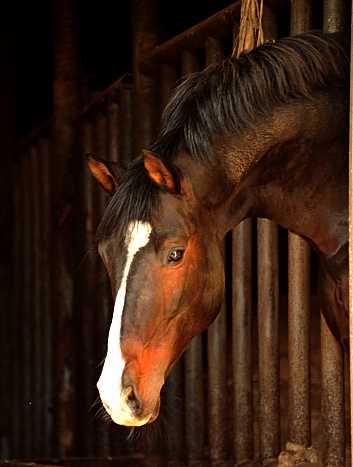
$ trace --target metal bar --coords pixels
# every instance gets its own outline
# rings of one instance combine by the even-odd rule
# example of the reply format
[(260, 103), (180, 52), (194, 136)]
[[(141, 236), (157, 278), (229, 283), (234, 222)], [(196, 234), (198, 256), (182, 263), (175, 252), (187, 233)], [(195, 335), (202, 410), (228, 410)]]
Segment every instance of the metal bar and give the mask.
[[(203, 462), (205, 456), (204, 452), (205, 448), (205, 423), (206, 419), (204, 403), (205, 399), (203, 379), (204, 373), (203, 338), (205, 334), (203, 332), (194, 338), (184, 355), (184, 380), (185, 404), (186, 408), (185, 413), (185, 431), (186, 453), (189, 463)], [(184, 50), (182, 54), (181, 69), (182, 76), (186, 78), (190, 74), (199, 71), (200, 67), (198, 56), (190, 51)]]
[(74, 122), (82, 102), (82, 57), (79, 45), (80, 37), (78, 25), (75, 19), (77, 15), (77, 6), (74, 0), (53, 0), (53, 78), (53, 130), (51, 166), (52, 221), (51, 240), (51, 264), (54, 271), (51, 284), (52, 303), (55, 319), (55, 356), (54, 361), (57, 390), (56, 395), (55, 426), (57, 456), (68, 457), (72, 452), (74, 440), (74, 411), (73, 406), (74, 396), (72, 358), (74, 350), (72, 321), (73, 317), (73, 258), (71, 241), (73, 237), (73, 216), (72, 205), (74, 185), (71, 164), (74, 156), (75, 130)]
[(22, 442), (21, 437), (21, 428), (23, 424), (22, 409), (22, 387), (23, 389), (21, 330), (19, 325), (22, 321), (22, 316), (23, 308), (21, 292), (24, 286), (23, 281), (23, 249), (22, 236), (24, 231), (23, 212), (22, 198), (21, 167), (19, 161), (13, 168), (12, 184), (13, 188), (14, 218), (13, 233), (13, 261), (12, 266), (13, 288), (12, 286), (13, 299), (12, 318), (11, 322), (12, 328), (11, 336), (13, 347), (11, 362), (13, 368), (12, 377), (10, 382), (12, 390), (11, 437), (10, 454), (11, 458), (20, 456)]
[(258, 237), (258, 325), (259, 347), (259, 378), (260, 400), (259, 426), (260, 432), (260, 457), (263, 462), (278, 457), (280, 448), (280, 418), (279, 395), (279, 349), (278, 320), (279, 306), (278, 283), (278, 226), (267, 219), (258, 219), (257, 231)]
[[(229, 412), (227, 405), (224, 402), (227, 385), (226, 368), (227, 337), (226, 332), (227, 321), (226, 316), (226, 303), (224, 303), (219, 314), (213, 323), (208, 329), (207, 338), (208, 374), (208, 425), (209, 455), (211, 462), (224, 462), (228, 459), (229, 445), (229, 434), (227, 429)], [(206, 58), (205, 63), (206, 67), (214, 63), (221, 62), (224, 58), (224, 51), (220, 40), (210, 37), (206, 39), (205, 48)], [(224, 261), (226, 257), (225, 244), (223, 240), (221, 251)]]
[(177, 84), (178, 80), (178, 75), (177, 71), (175, 67), (167, 64), (161, 64), (160, 69), (160, 81), (159, 106), (159, 111), (161, 115), (169, 100), (172, 93)]
[(133, 101), (132, 94), (133, 96), (132, 87), (132, 75), (125, 75), (120, 82), (120, 86), (118, 91), (119, 95), (119, 118), (118, 122), (119, 134), (119, 160), (122, 165), (127, 165), (134, 156), (133, 151), (133, 109), (132, 105)]
[[(75, 306), (75, 320), (74, 324), (76, 345), (81, 349), (75, 355), (75, 411), (77, 417), (75, 427), (75, 442), (77, 446), (77, 455), (93, 456), (95, 439), (93, 417), (95, 412), (88, 412), (94, 401), (93, 391), (96, 383), (93, 379), (94, 369), (104, 357), (104, 353), (100, 354), (96, 351), (93, 338), (93, 315), (101, 313), (96, 307), (95, 299), (97, 292), (86, 285), (95, 283), (94, 268), (97, 261), (96, 255), (92, 251), (94, 232), (93, 217), (93, 199), (94, 194), (92, 187), (97, 188), (83, 160), (76, 160), (76, 188), (77, 220), (75, 252), (75, 262), (78, 266), (75, 276), (74, 302)], [(93, 123), (88, 119), (82, 119), (81, 124), (81, 135), (82, 155), (93, 151)], [(98, 353), (96, 361), (94, 358), (94, 352)], [(104, 343), (106, 337), (101, 336)]]
[(307, 31), (312, 29), (312, 21), (313, 13), (312, 0), (293, 0), (291, 3), (291, 25), (290, 23), (291, 31), (291, 35), (292, 35)]
[[(289, 371), (289, 442), (306, 447), (311, 446), (311, 409), (310, 396), (311, 390), (310, 379), (310, 246), (294, 233), (288, 232), (288, 349)], [(291, 4), (291, 35), (303, 32), (312, 29), (312, 0), (293, 0)]]
[[(350, 330), (353, 330), (353, 46), (351, 42), (351, 48), (350, 55), (351, 59), (350, 80), (350, 111), (349, 134), (349, 322)], [(351, 435), (353, 432), (353, 333), (350, 331), (349, 342), (349, 353), (350, 361), (349, 359), (350, 382), (350, 427)], [(353, 6), (351, 12), (351, 37), (353, 37)], [(351, 465), (353, 465), (353, 439), (351, 436)]]
[(343, 359), (343, 351), (332, 335), (322, 314), (321, 315), (321, 366), (322, 370), (321, 393), (322, 412), (323, 422), (323, 439), (322, 446), (323, 466), (331, 465), (340, 466), (345, 466), (345, 436), (344, 415), (345, 411), (344, 404), (344, 382)]
[(39, 164), (40, 196), (41, 212), (41, 223), (40, 240), (42, 245), (41, 249), (42, 291), (40, 299), (42, 308), (41, 325), (42, 342), (41, 347), (43, 364), (42, 371), (42, 382), (43, 386), (42, 390), (43, 408), (43, 441), (41, 457), (51, 458), (53, 449), (53, 415), (51, 410), (53, 390), (53, 344), (52, 340), (53, 332), (52, 321), (53, 319), (50, 304), (50, 243), (49, 239), (50, 225), (50, 188), (49, 169), (50, 147), (49, 137), (46, 135), (39, 138), (39, 148), (38, 152)]
[(241, 463), (250, 462), (254, 456), (253, 409), (253, 388), (252, 349), (252, 262), (252, 219), (247, 219), (237, 226), (232, 232), (232, 324), (233, 360), (233, 378), (234, 408), (233, 421), (234, 425), (233, 446), (235, 460), (237, 465)]
[(335, 32), (346, 33), (348, 24), (346, 12), (346, 2), (341, 0), (324, 0), (323, 21), (323, 28), (324, 32)]
[(289, 371), (289, 442), (306, 447), (311, 446), (311, 409), (310, 396), (311, 392), (310, 379), (310, 251), (308, 245), (299, 237), (289, 232), (288, 247), (289, 262), (288, 279), (288, 349)]
[[(92, 321), (93, 326), (90, 330), (90, 337), (93, 342), (98, 333), (100, 337), (99, 342), (92, 346), (90, 352), (93, 360), (98, 350), (101, 355), (106, 347), (106, 338), (101, 340), (102, 335), (107, 336), (111, 322), (113, 306), (109, 278), (105, 267), (102, 261), (95, 261), (94, 278), (94, 283), (98, 284), (99, 289), (99, 293), (96, 293), (93, 301), (94, 305)], [(106, 112), (98, 112), (95, 119), (94, 138), (93, 142), (94, 148), (94, 152), (98, 154), (108, 154), (108, 142), (109, 126)], [(107, 424), (98, 423), (95, 428), (95, 455), (101, 457), (105, 457), (110, 455), (110, 451), (109, 428)], [(106, 194), (94, 183), (92, 196), (93, 206), (93, 214), (94, 230), (95, 232), (103, 215), (107, 200)], [(91, 386), (90, 394), (91, 400), (90, 405), (94, 402), (96, 390), (95, 386), (97, 382), (96, 377), (97, 373), (93, 372), (91, 367), (89, 382)], [(99, 360), (94, 366), (95, 368), (100, 362)], [(93, 244), (93, 237), (91, 241)]]
[(264, 39), (266, 41), (272, 41), (277, 40), (278, 36), (278, 24), (277, 11), (265, 5), (263, 7), (263, 14), (262, 23)]
[(140, 154), (142, 148), (148, 148), (157, 135), (157, 130), (159, 122), (158, 115), (158, 110), (156, 104), (158, 100), (158, 81), (155, 76), (148, 76), (139, 69), (138, 64), (142, 54), (152, 49), (162, 41), (161, 20), (161, 2), (158, 0), (131, 0), (131, 13), (132, 61), (133, 77), (134, 81), (133, 112), (134, 143), (133, 150), (134, 155)]
[(21, 438), (23, 441), (22, 452), (22, 456), (30, 458), (32, 454), (31, 449), (31, 437), (33, 430), (33, 420), (31, 412), (31, 371), (32, 359), (31, 336), (32, 305), (31, 260), (32, 231), (31, 228), (31, 193), (29, 176), (30, 172), (28, 154), (24, 154), (21, 158), (21, 172), (22, 176), (21, 185), (22, 192), (21, 207), (23, 214), (23, 225), (22, 238), (23, 252), (22, 250), (23, 260), (22, 266), (23, 274), (23, 300), (21, 314), (21, 324), (22, 322), (21, 334), (22, 366), (22, 379), (21, 384), (23, 388), (21, 404), (23, 425), (21, 432)]
[[(169, 462), (173, 463), (173, 466), (183, 465), (184, 443), (184, 404), (182, 403), (183, 397), (183, 358), (182, 356), (172, 369), (167, 379), (162, 391), (163, 417), (166, 421), (170, 431), (164, 438), (165, 450), (168, 454)], [(176, 69), (168, 65), (161, 65), (160, 72), (160, 88), (158, 105), (161, 113), (168, 101), (177, 81), (178, 77)], [(154, 450), (150, 449), (149, 453), (159, 454), (157, 445)]]
[(108, 147), (107, 152), (107, 157), (111, 160), (118, 161), (123, 165), (127, 165), (132, 157), (132, 136), (133, 131), (132, 118), (132, 75), (126, 74), (115, 83), (114, 88), (114, 92), (109, 92), (106, 105), (107, 107), (108, 130), (107, 143)]
[(38, 140), (30, 148), (29, 158), (31, 182), (30, 187), (30, 192), (32, 208), (32, 220), (31, 224), (32, 236), (32, 272), (33, 314), (31, 323), (32, 333), (31, 339), (32, 343), (33, 359), (31, 363), (32, 371), (32, 399), (31, 403), (33, 422), (32, 443), (32, 455), (37, 458), (41, 455), (42, 450), (43, 408), (43, 400), (41, 396), (42, 388), (42, 369), (43, 367), (41, 341), (42, 343), (41, 326), (41, 320), (43, 311), (41, 306), (42, 284), (41, 263), (42, 251), (42, 246), (40, 237), (41, 225), (41, 210), (39, 190), (40, 190), (39, 178), (38, 155)]
[[(323, 464), (345, 465), (345, 429), (344, 410), (345, 404), (344, 381), (344, 362), (342, 349), (333, 337), (327, 326), (325, 319), (321, 315), (321, 342), (322, 400), (323, 434)], [(324, 32), (344, 32), (346, 24), (344, 1), (324, 0), (324, 9), (323, 28)]]

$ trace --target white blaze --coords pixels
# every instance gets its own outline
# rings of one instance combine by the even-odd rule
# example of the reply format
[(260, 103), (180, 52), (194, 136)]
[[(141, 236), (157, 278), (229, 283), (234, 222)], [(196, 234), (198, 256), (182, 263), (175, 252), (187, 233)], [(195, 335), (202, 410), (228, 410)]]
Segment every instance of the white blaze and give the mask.
[(121, 378), (125, 363), (121, 354), (120, 341), (121, 320), (125, 302), (127, 278), (134, 257), (137, 252), (148, 243), (150, 235), (152, 229), (149, 223), (136, 222), (130, 224), (127, 235), (127, 253), (126, 262), (120, 288), (116, 297), (113, 316), (108, 338), (107, 354), (100, 379), (97, 384), (102, 402), (110, 415), (116, 423), (127, 424), (131, 418), (126, 407), (121, 405)]

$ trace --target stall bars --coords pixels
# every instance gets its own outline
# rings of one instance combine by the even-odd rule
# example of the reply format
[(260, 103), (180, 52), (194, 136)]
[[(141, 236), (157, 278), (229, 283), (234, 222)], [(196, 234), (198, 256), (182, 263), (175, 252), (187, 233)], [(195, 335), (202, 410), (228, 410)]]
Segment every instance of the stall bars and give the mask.
[[(26, 459), (79, 456), (84, 457), (131, 456), (136, 455), (165, 457), (171, 465), (231, 465), (275, 462), (287, 441), (306, 447), (311, 446), (313, 413), (311, 409), (310, 356), (310, 293), (309, 251), (306, 245), (294, 235), (289, 235), (288, 310), (288, 427), (284, 419), (286, 347), (279, 338), (282, 333), (279, 293), (278, 227), (266, 220), (245, 221), (228, 236), (223, 246), (228, 282), (227, 298), (219, 316), (209, 330), (196, 338), (172, 372), (163, 390), (162, 424), (159, 429), (126, 439), (126, 429), (94, 419), (95, 408), (89, 410), (97, 395), (95, 385), (100, 372), (99, 364), (103, 359), (112, 309), (107, 274), (97, 256), (94, 244), (94, 233), (104, 208), (106, 201), (85, 167), (84, 155), (89, 152), (125, 163), (155, 139), (160, 113), (178, 79), (224, 58), (230, 51), (239, 18), (240, 1), (170, 41), (149, 51), (136, 53), (134, 63), (134, 87), (131, 76), (126, 75), (79, 112), (72, 127), (76, 142), (72, 150), (67, 180), (72, 198), (57, 200), (52, 194), (56, 176), (52, 160), (55, 124), (51, 121), (28, 137), (16, 151), (18, 161), (13, 170), (13, 186), (15, 213), (14, 244), (14, 304), (7, 342), (1, 342), (2, 347), (15, 343), (9, 374), (12, 404), (8, 411), (10, 428), (2, 443), (3, 456)], [(345, 393), (344, 358), (322, 319), (321, 352), (322, 441), (314, 439), (322, 451), (323, 465), (345, 465), (349, 447), (345, 438)], [(292, 0), (290, 15), (282, 12), (289, 8), (265, 2), (264, 29), (266, 39), (276, 39), (278, 27), (277, 12), (291, 34), (312, 29), (312, 7), (308, 1)], [(62, 226), (66, 226), (64, 238), (65, 254), (60, 260), (68, 272), (58, 276), (62, 286), (73, 290), (65, 298), (69, 312), (65, 315), (53, 292), (57, 279), (52, 262), (53, 240)], [(346, 23), (345, 3), (330, 1), (320, 2), (324, 31), (343, 30)], [(138, 22), (144, 17), (143, 2), (135, 2), (135, 26), (140, 40), (149, 29), (148, 21)], [(254, 309), (252, 285), (254, 281), (250, 265), (257, 269), (257, 314)], [(249, 239), (256, 237), (257, 229), (257, 253)], [(59, 217), (52, 214), (58, 204), (61, 208)], [(156, 106), (156, 87), (160, 98)], [(137, 109), (140, 101), (146, 107)]]

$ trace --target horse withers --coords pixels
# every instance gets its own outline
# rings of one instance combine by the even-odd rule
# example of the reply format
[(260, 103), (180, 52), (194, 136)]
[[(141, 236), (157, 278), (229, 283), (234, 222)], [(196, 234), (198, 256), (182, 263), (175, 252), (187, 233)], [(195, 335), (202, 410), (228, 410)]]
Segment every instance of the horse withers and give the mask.
[(349, 42), (338, 34), (307, 33), (260, 46), (236, 59), (232, 57), (193, 75), (177, 88), (165, 110), (160, 135), (152, 147), (132, 162), (124, 173), (116, 163), (87, 155), (88, 165), (102, 187), (111, 197), (97, 232), (99, 251), (108, 270), (115, 302), (113, 318), (109, 333), (107, 354), (98, 387), (103, 405), (115, 423), (136, 426), (152, 422), (159, 414), (161, 388), (171, 368), (195, 336), (211, 324), (219, 312), (224, 294), (224, 269), (219, 247), (226, 232), (248, 217), (266, 217), (303, 237), (320, 257), (318, 291), (324, 316), (336, 339), (347, 348), (348, 342), (348, 117), (349, 87)]

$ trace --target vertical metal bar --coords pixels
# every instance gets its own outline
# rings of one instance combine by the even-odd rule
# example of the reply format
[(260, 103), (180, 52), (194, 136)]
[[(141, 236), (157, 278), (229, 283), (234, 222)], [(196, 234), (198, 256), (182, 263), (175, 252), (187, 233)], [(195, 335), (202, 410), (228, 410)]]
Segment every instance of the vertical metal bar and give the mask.
[(324, 0), (323, 23), (323, 28), (324, 32), (336, 32), (345, 33), (347, 28), (346, 2), (341, 0)]
[[(111, 321), (111, 311), (113, 307), (111, 300), (111, 292), (109, 278), (105, 267), (102, 261), (95, 261), (95, 277), (94, 281), (99, 287), (99, 293), (95, 293), (95, 308), (93, 311), (93, 327), (90, 331), (92, 340), (98, 333), (108, 335), (109, 328)], [(109, 132), (108, 120), (105, 112), (99, 111), (96, 113), (94, 138), (93, 144), (95, 153), (104, 155), (108, 158), (111, 159), (108, 149), (108, 144), (107, 139)], [(96, 427), (95, 440), (95, 456), (105, 457), (110, 455), (109, 428), (106, 424), (99, 423)], [(95, 190), (92, 195), (93, 205), (94, 205), (93, 212), (94, 230), (95, 232), (103, 215), (107, 200), (106, 194), (94, 183)], [(105, 340), (102, 340), (91, 349), (91, 355), (98, 350), (103, 354), (106, 344)], [(91, 367), (90, 376), (90, 381), (91, 385), (90, 396), (93, 402), (93, 392), (96, 382)]]
[[(184, 355), (184, 378), (185, 404), (186, 408), (185, 413), (185, 437), (187, 458), (189, 463), (203, 462), (205, 454), (205, 411), (204, 407), (205, 399), (203, 379), (204, 367), (203, 342), (204, 332), (194, 338)], [(192, 51), (184, 50), (181, 59), (181, 75), (186, 78), (190, 74), (200, 70), (199, 59)]]
[[(353, 330), (353, 45), (351, 42), (351, 47), (350, 56), (351, 60), (350, 79), (350, 110), (349, 133), (349, 322), (350, 330)], [(350, 415), (351, 419), (350, 424), (351, 435), (353, 432), (353, 333), (350, 331), (349, 343), (350, 347), (349, 352), (350, 362), (349, 366), (350, 374)], [(353, 37), (353, 3), (351, 6), (351, 37)], [(353, 439), (351, 436), (351, 465), (353, 465)]]
[(292, 35), (307, 31), (312, 28), (312, 19), (313, 15), (312, 6), (312, 0), (293, 0), (291, 3), (291, 22), (290, 26), (291, 34)]
[[(336, 342), (328, 328), (323, 316), (321, 316), (321, 343), (322, 403), (323, 431), (323, 464), (345, 465), (345, 422), (344, 418), (345, 404), (344, 381), (344, 366), (343, 351), (340, 345)], [(346, 23), (345, 14), (345, 6), (344, 1), (324, 0), (324, 15), (323, 28), (324, 32), (344, 32)]]
[[(77, 269), (75, 276), (75, 287), (74, 291), (75, 315), (74, 327), (75, 331), (75, 343), (81, 351), (75, 353), (75, 402), (77, 418), (75, 422), (75, 436), (77, 447), (77, 456), (93, 456), (95, 439), (93, 413), (88, 411), (94, 400), (93, 392), (97, 381), (93, 382), (94, 369), (100, 362), (104, 355), (97, 356), (98, 360), (93, 359), (94, 352), (96, 351), (93, 338), (93, 315), (101, 313), (96, 307), (95, 298), (98, 292), (88, 285), (96, 283), (94, 273), (96, 258), (93, 249), (94, 226), (93, 221), (93, 197), (92, 188), (94, 183), (82, 156), (82, 160), (76, 160), (76, 191), (75, 195), (77, 207), (77, 220), (75, 252)], [(82, 155), (93, 151), (93, 124), (87, 117), (80, 122), (81, 130)], [(99, 396), (96, 391), (95, 396)]]
[(125, 75), (120, 81), (118, 92), (119, 105), (118, 118), (118, 129), (119, 149), (118, 160), (123, 165), (127, 165), (134, 156), (133, 151), (133, 107), (132, 90), (133, 88), (131, 75)]
[(39, 178), (40, 182), (39, 189), (41, 200), (40, 202), (42, 211), (41, 218), (41, 230), (40, 234), (41, 248), (42, 253), (41, 258), (42, 279), (41, 300), (42, 313), (41, 318), (41, 330), (42, 340), (41, 347), (43, 363), (42, 372), (42, 382), (43, 386), (42, 390), (43, 406), (43, 444), (40, 456), (48, 458), (52, 457), (53, 441), (53, 416), (51, 408), (52, 404), (53, 388), (53, 344), (52, 337), (53, 333), (52, 320), (52, 312), (50, 304), (50, 243), (49, 239), (50, 225), (50, 187), (49, 170), (50, 142), (48, 136), (41, 136), (39, 143)]
[[(311, 446), (311, 409), (310, 396), (311, 392), (310, 379), (310, 249), (307, 243), (295, 234), (288, 232), (288, 349), (289, 371), (289, 442), (306, 447)], [(312, 29), (312, 0), (294, 0), (291, 4), (291, 35), (303, 32)]]
[(278, 275), (278, 226), (267, 219), (258, 219), (257, 223), (258, 249), (258, 325), (259, 347), (259, 373), (260, 407), (259, 419), (260, 425), (260, 456), (262, 461), (278, 457), (280, 446), (279, 374), (279, 351), (278, 318), (279, 308)]
[(32, 400), (31, 387), (31, 371), (32, 359), (31, 336), (32, 305), (31, 272), (31, 247), (32, 243), (31, 218), (31, 210), (30, 181), (29, 177), (30, 171), (28, 153), (21, 156), (22, 188), (21, 208), (23, 213), (23, 224), (24, 230), (22, 231), (23, 257), (23, 262), (22, 266), (23, 272), (23, 300), (21, 314), (21, 330), (22, 370), (22, 383), (23, 390), (21, 403), (23, 412), (22, 413), (23, 427), (21, 431), (21, 437), (23, 441), (22, 456), (30, 458), (32, 454), (31, 447), (31, 438), (33, 430), (33, 420), (31, 412), (31, 404)]
[[(118, 161), (121, 165), (126, 166), (132, 158), (132, 142), (133, 138), (132, 123), (132, 79), (131, 75), (124, 75), (116, 85), (116, 94), (112, 97), (108, 103), (107, 122), (107, 154), (111, 160)], [(97, 348), (101, 357), (105, 356), (106, 350), (107, 338), (112, 317), (113, 306), (111, 291), (108, 281), (104, 286), (102, 292), (107, 303), (105, 304), (106, 312), (105, 317), (106, 323), (100, 327), (96, 335), (97, 343), (95, 348)], [(125, 428), (121, 426), (111, 423), (109, 427), (110, 455), (115, 456), (122, 456), (127, 446)], [(107, 279), (107, 275), (102, 272), (102, 276)], [(100, 265), (104, 270), (104, 264)], [(104, 205), (107, 199), (103, 200)], [(102, 368), (99, 367), (99, 374)], [(133, 442), (129, 441), (130, 445)]]
[(42, 371), (41, 330), (41, 319), (42, 311), (40, 298), (42, 293), (41, 256), (41, 244), (40, 237), (41, 225), (40, 210), (41, 208), (39, 194), (40, 187), (39, 182), (38, 153), (37, 141), (30, 146), (29, 159), (31, 179), (30, 192), (32, 207), (32, 243), (31, 247), (32, 253), (32, 275), (33, 313), (31, 326), (32, 330), (31, 343), (32, 344), (33, 358), (31, 363), (32, 371), (32, 393), (31, 410), (33, 419), (32, 448), (33, 456), (37, 458), (41, 455), (42, 437), (42, 430), (43, 400), (41, 396), (42, 388)]
[(139, 154), (142, 148), (148, 148), (157, 135), (158, 119), (157, 115), (158, 111), (156, 104), (158, 93), (158, 81), (155, 76), (148, 76), (139, 72), (139, 62), (141, 55), (156, 46), (162, 41), (161, 20), (161, 0), (131, 0), (131, 14), (132, 62), (134, 85), (134, 104), (133, 108), (134, 114), (133, 120), (134, 132), (134, 141), (133, 154)]
[(173, 91), (177, 84), (178, 78), (178, 74), (175, 68), (170, 65), (165, 64), (161, 64), (160, 71), (160, 82), (159, 105), (160, 109), (159, 113), (162, 114), (163, 111), (168, 102)]
[(52, 306), (55, 311), (55, 375), (57, 379), (56, 403), (55, 414), (56, 452), (59, 457), (68, 457), (72, 452), (74, 440), (74, 396), (72, 359), (74, 350), (73, 343), (73, 259), (72, 244), (74, 219), (72, 208), (74, 185), (73, 181), (72, 160), (74, 156), (75, 131), (74, 122), (81, 104), (82, 94), (82, 56), (80, 52), (80, 42), (79, 25), (76, 20), (77, 16), (77, 5), (75, 0), (53, 0), (53, 78), (53, 131), (51, 169), (52, 201), (51, 264), (56, 273), (52, 277), (51, 289), (52, 295)]
[[(227, 428), (228, 422), (228, 405), (225, 401), (225, 396), (227, 384), (226, 371), (226, 359), (225, 357), (227, 349), (226, 326), (227, 321), (226, 314), (226, 303), (224, 303), (219, 314), (213, 323), (208, 329), (207, 338), (208, 378), (208, 433), (210, 458), (211, 462), (224, 462), (227, 460), (229, 448), (229, 433)], [(221, 62), (224, 58), (224, 51), (221, 43), (219, 40), (209, 37), (206, 41), (205, 47), (206, 57), (205, 63), (206, 67), (214, 63)], [(223, 242), (221, 250), (224, 261), (226, 256), (225, 249), (225, 242)]]
[[(176, 465), (182, 465), (184, 446), (184, 416), (183, 391), (183, 357), (181, 357), (171, 371), (162, 390), (163, 417), (166, 419), (170, 431), (165, 438), (165, 448), (169, 461)], [(160, 70), (160, 94), (159, 103), (160, 113), (162, 112), (169, 99), (172, 92), (177, 82), (178, 76), (175, 68), (169, 65), (162, 64)]]
[(23, 305), (22, 301), (23, 281), (23, 250), (22, 233), (24, 232), (23, 209), (21, 195), (22, 194), (21, 165), (19, 161), (13, 168), (13, 198), (14, 206), (13, 243), (13, 259), (12, 268), (13, 284), (12, 290), (13, 298), (13, 305), (12, 312), (13, 318), (11, 322), (12, 326), (12, 330), (11, 335), (13, 343), (13, 349), (11, 362), (13, 369), (11, 383), (13, 402), (12, 406), (13, 410), (11, 420), (11, 441), (10, 452), (12, 458), (20, 456), (22, 443), (21, 436), (21, 426), (23, 425), (22, 408), (22, 390), (23, 386), (22, 361), (22, 342), (19, 325), (22, 321), (22, 315)]
[(233, 417), (234, 425), (234, 438), (233, 447), (236, 464), (249, 462), (254, 458), (253, 419), (253, 393), (252, 344), (252, 257), (252, 219), (247, 219), (237, 226), (232, 232), (232, 337), (233, 347), (234, 413)]
[(323, 423), (323, 441), (322, 445), (323, 465), (328, 465), (345, 466), (345, 443), (344, 410), (344, 381), (343, 358), (343, 352), (339, 345), (333, 337), (322, 314), (321, 315), (321, 363), (322, 373), (321, 390), (322, 394), (321, 399)]
[(263, 8), (263, 14), (262, 23), (264, 39), (266, 41), (270, 41), (277, 40), (278, 36), (278, 26), (277, 11), (264, 5)]
[(289, 442), (306, 447), (311, 446), (311, 409), (310, 396), (311, 392), (310, 379), (310, 251), (308, 245), (300, 238), (289, 232), (288, 252), (289, 256), (288, 287), (288, 349), (289, 371)]

